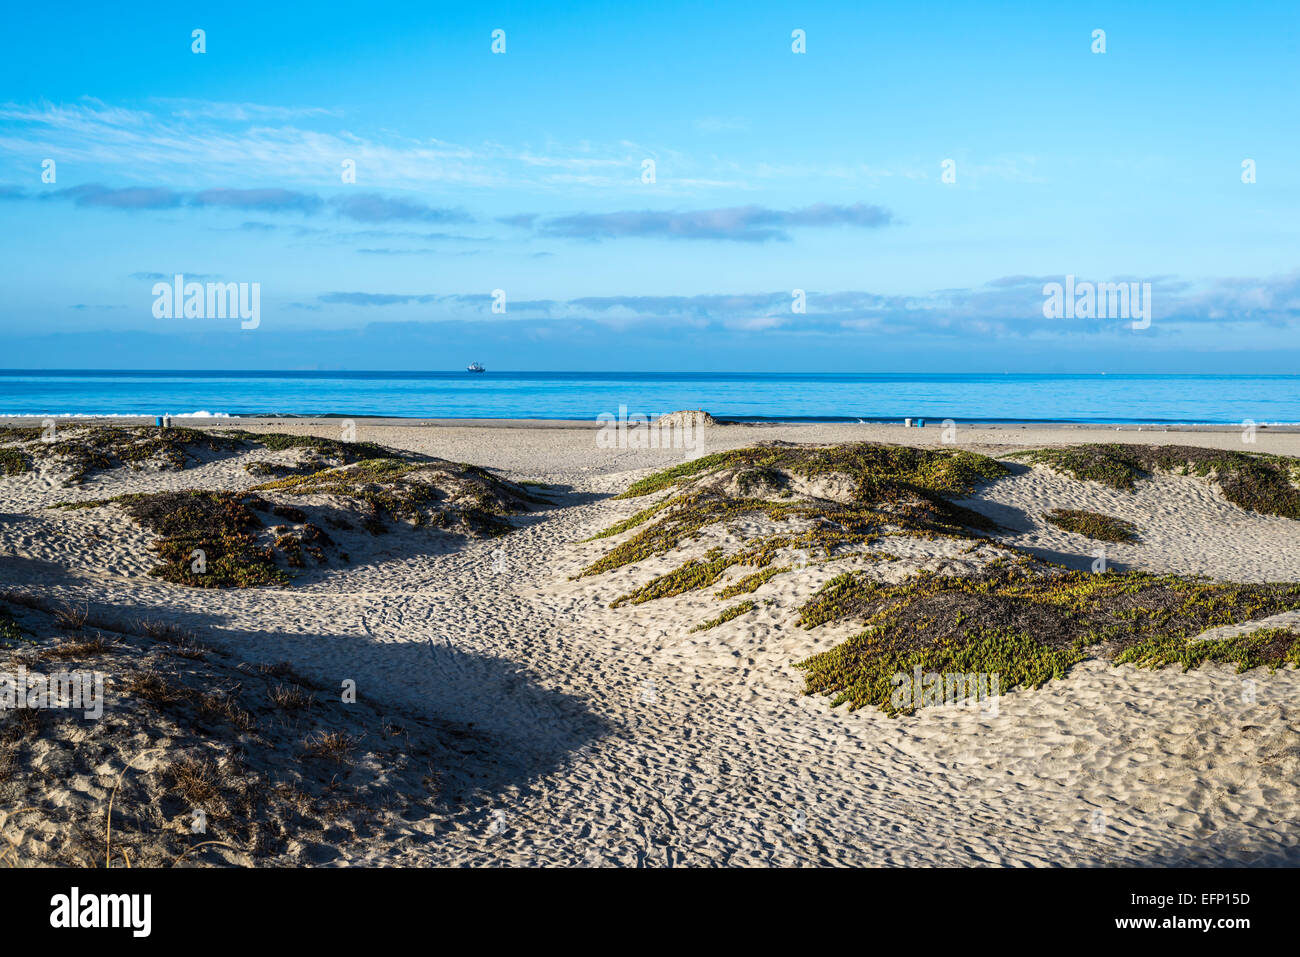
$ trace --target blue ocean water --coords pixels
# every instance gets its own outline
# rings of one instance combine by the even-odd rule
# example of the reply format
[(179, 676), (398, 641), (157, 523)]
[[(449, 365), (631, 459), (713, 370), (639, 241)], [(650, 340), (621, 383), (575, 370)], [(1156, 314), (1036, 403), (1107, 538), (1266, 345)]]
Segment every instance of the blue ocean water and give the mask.
[(627, 411), (652, 415), (682, 409), (703, 409), (722, 419), (795, 421), (868, 421), (920, 417), (971, 422), (1036, 421), (1155, 423), (1300, 423), (1300, 377), (1285, 375), (838, 374), (468, 372), (244, 372), (0, 371), (0, 415), (243, 415), (586, 419)]

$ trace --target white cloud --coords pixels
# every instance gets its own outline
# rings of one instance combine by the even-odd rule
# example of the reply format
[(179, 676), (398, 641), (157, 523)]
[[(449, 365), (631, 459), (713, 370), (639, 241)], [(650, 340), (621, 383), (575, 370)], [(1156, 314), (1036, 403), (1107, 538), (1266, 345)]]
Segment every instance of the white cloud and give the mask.
[[(358, 135), (342, 127), (338, 114), (323, 109), (185, 100), (155, 101), (157, 110), (121, 108), (88, 98), (73, 104), (0, 104), (0, 152), (25, 161), (32, 155), (55, 157), (61, 161), (94, 166), (97, 179), (124, 178), (154, 182), (238, 186), (269, 181), (341, 185), (340, 166), (346, 158), (356, 163), (358, 184), (373, 188), (427, 188), (431, 186), (536, 189), (588, 186), (636, 188), (640, 181), (642, 159), (654, 156), (663, 164), (687, 165), (681, 155), (624, 142), (601, 147), (583, 143), (575, 147), (549, 142), (542, 148), (486, 142), (475, 146), (392, 133), (381, 139)], [(736, 184), (686, 176), (664, 183), (666, 191)]]
[(723, 324), (730, 329), (740, 331), (759, 331), (781, 327), (785, 325), (785, 319), (771, 316), (728, 320)]

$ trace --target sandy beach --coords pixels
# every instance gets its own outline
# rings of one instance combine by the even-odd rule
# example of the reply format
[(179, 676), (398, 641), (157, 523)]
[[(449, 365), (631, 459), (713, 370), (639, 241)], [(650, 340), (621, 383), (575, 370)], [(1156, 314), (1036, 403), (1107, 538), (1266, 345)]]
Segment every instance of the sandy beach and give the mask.
[[(1088, 658), (1039, 688), (1014, 688), (989, 708), (932, 708), (893, 717), (874, 707), (834, 707), (825, 695), (804, 695), (804, 672), (794, 666), (863, 630), (860, 618), (799, 628), (800, 605), (862, 556), (797, 564), (753, 590), (753, 610), (707, 629), (697, 627), (723, 608), (712, 586), (637, 603), (617, 601), (672, 570), (768, 531), (761, 516), (710, 526), (673, 549), (597, 574), (581, 574), (634, 531), (591, 539), (661, 498), (615, 498), (637, 480), (704, 455), (773, 442), (817, 446), (867, 442), (982, 454), (1003, 463), (1013, 451), (1090, 443), (1168, 445), (1300, 456), (1300, 432), (1263, 428), (1246, 444), (1239, 429), (1105, 427), (959, 427), (947, 442), (941, 428), (892, 425), (711, 425), (692, 449), (600, 448), (590, 423), (358, 421), (354, 441), (479, 467), (536, 494), (535, 506), (511, 518), (508, 534), (478, 538), (407, 524), (383, 533), (330, 531), (348, 559), (290, 569), (287, 582), (244, 588), (189, 587), (154, 576), (157, 537), (114, 504), (52, 509), (137, 493), (250, 489), (268, 479), (245, 468), (255, 461), (292, 466), (296, 450), (201, 454), (185, 467), (110, 467), (68, 486), (65, 466), (47, 459), (0, 479), (0, 582), (7, 591), (87, 611), (91, 620), (147, 618), (190, 631), (234, 661), (285, 662), (319, 687), (319, 708), (330, 709), (347, 681), (377, 714), (406, 713), (473, 733), (480, 745), (439, 755), (437, 804), (387, 821), (381, 839), (338, 841), (327, 855), (289, 838), (276, 861), (413, 866), (506, 864), (651, 866), (1267, 864), (1300, 863), (1300, 676), (1292, 666), (1239, 673), (1229, 662), (1152, 669)], [(1020, 463), (953, 501), (997, 523), (987, 540), (1083, 573), (1097, 561), (1099, 543), (1042, 519), (1053, 508), (1088, 510), (1132, 524), (1137, 539), (1103, 546), (1110, 568), (1242, 583), (1300, 582), (1300, 526), (1291, 518), (1242, 509), (1205, 476), (1160, 472), (1125, 490)], [(957, 575), (978, 566), (983, 545), (956, 539), (889, 538), (893, 581), (922, 569)], [(69, 781), (25, 779), (17, 804), (99, 809), (123, 765), (108, 761)], [(340, 420), (224, 419), (175, 425), (340, 439)], [(23, 862), (41, 862), (55, 839), (38, 826), (39, 811), (2, 827)], [(134, 765), (139, 775), (165, 774), (166, 748)], [(14, 620), (48, 642), (29, 610), (14, 604)], [(1300, 623), (1298, 611), (1234, 631)], [(245, 863), (238, 853), (214, 849), (208, 863)], [(753, 569), (731, 568), (718, 585), (733, 584)], [(41, 753), (20, 750), (18, 758), (39, 767)], [(834, 481), (809, 488), (833, 499)]]

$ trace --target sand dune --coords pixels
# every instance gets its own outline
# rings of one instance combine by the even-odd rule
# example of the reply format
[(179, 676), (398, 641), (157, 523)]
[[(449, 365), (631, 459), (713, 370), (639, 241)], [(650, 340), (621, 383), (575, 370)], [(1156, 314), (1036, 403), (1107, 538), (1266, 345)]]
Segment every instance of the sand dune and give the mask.
[[(802, 693), (803, 674), (791, 665), (861, 629), (850, 621), (811, 631), (795, 627), (798, 605), (843, 568), (814, 564), (761, 586), (755, 611), (702, 632), (690, 629), (722, 610), (711, 589), (611, 609), (616, 597), (718, 544), (741, 539), (754, 528), (712, 528), (686, 549), (595, 576), (572, 577), (610, 548), (611, 540), (583, 541), (648, 504), (612, 498), (632, 481), (689, 457), (695, 450), (597, 449), (590, 429), (423, 427), (361, 423), (357, 439), (497, 469), (508, 479), (550, 482), (549, 505), (513, 519), (517, 529), (504, 537), (448, 541), (425, 529), (394, 530), (341, 564), (307, 568), (286, 587), (194, 590), (150, 577), (150, 536), (114, 506), (64, 512), (46, 506), (142, 491), (253, 487), (245, 453), (179, 470), (113, 469), (70, 489), (48, 468), (0, 479), (0, 583), (104, 611), (129, 607), (198, 632), (235, 656), (287, 662), (328, 689), (350, 678), (367, 701), (416, 711), (486, 734), (499, 745), (455, 780), (450, 801), (412, 823), (405, 838), (345, 845), (337, 861), (409, 865), (502, 864), (734, 865), (1300, 863), (1300, 675), (1293, 669), (1239, 675), (1227, 664), (1155, 671), (1088, 660), (1040, 688), (1004, 695), (995, 713), (939, 708), (896, 719), (868, 707), (851, 712)], [(1246, 582), (1300, 581), (1300, 524), (1239, 509), (1196, 476), (1159, 475), (1129, 493), (1041, 469), (1020, 467), (960, 502), (1007, 527), (998, 539), (1053, 561), (1086, 570), (1098, 544), (1042, 520), (1053, 506), (1089, 509), (1126, 519), (1138, 527), (1138, 541), (1104, 546), (1114, 566)], [(939, 443), (938, 431), (875, 426), (712, 426), (705, 432), (705, 452), (747, 446), (757, 441)], [(1013, 447), (1096, 441), (1171, 441), (1163, 432), (989, 429), (960, 433), (958, 446), (998, 455)], [(954, 543), (897, 539), (901, 569), (959, 564), (970, 557)], [(1252, 450), (1300, 454), (1300, 435), (1261, 432)], [(1178, 433), (1178, 443), (1242, 449), (1237, 433)], [(333, 437), (337, 425), (291, 427)]]

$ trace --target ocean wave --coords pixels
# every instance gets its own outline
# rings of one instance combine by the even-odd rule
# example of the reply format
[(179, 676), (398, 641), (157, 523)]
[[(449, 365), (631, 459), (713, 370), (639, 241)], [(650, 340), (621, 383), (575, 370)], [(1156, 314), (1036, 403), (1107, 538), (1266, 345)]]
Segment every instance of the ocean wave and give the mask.
[[(94, 413), (78, 412), (6, 413), (0, 412), (0, 417), (5, 419), (32, 418), (36, 419), (47, 418), (156, 418), (158, 414), (150, 412)], [(190, 418), (219, 418), (224, 419), (231, 418), (231, 414), (222, 412), (211, 412), (204, 410), (187, 413), (163, 413), (175, 419)]]

